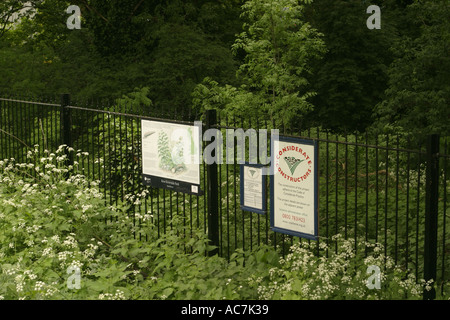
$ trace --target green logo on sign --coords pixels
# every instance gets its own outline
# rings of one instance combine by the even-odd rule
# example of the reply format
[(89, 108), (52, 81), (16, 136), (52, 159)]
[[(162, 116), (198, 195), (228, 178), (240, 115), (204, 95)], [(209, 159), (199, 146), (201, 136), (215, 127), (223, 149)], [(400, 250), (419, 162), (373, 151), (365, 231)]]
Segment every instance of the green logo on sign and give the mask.
[(304, 161), (293, 157), (284, 157), (284, 159), (286, 162), (290, 170), (292, 175), (293, 175), (297, 167), (300, 163)]

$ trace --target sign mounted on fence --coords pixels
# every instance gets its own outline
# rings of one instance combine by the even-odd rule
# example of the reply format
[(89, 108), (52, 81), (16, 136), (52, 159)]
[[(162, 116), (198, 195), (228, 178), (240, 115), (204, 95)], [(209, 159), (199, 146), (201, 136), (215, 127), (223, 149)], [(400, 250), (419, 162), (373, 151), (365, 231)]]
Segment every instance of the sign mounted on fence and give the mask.
[(242, 164), (240, 168), (240, 201), (241, 209), (246, 211), (259, 213), (260, 214), (266, 214), (266, 175), (263, 174), (263, 165), (255, 164), (246, 164)]
[(272, 140), (272, 147), (275, 162), (274, 171), (271, 177), (271, 226), (272, 230), (278, 232), (309, 239), (316, 240), (318, 236), (318, 153), (317, 142), (310, 140), (306, 140), (294, 138), (281, 137)]
[(191, 126), (157, 121), (141, 120), (143, 184), (157, 188), (161, 188), (196, 195), (201, 195), (202, 191), (200, 188), (200, 128), (196, 126)]

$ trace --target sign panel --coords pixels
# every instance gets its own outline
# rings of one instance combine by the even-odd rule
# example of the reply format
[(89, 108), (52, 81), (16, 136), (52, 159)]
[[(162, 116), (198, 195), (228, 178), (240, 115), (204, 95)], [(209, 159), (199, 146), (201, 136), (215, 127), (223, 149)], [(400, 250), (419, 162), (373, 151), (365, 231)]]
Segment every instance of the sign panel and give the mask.
[(200, 128), (195, 126), (183, 125), (157, 121), (141, 120), (142, 148), (142, 159), (143, 183), (157, 188), (162, 188), (185, 193), (198, 195), (202, 194), (200, 187), (200, 148), (199, 146)]
[(279, 139), (272, 139), (272, 148), (275, 162), (273, 175), (271, 177), (271, 228), (274, 231), (304, 238), (316, 240), (318, 236), (318, 152), (317, 143), (311, 140), (307, 140), (283, 137), (279, 137)]
[(261, 214), (266, 213), (266, 175), (263, 175), (263, 165), (251, 164), (242, 164), (240, 168), (240, 199), (241, 209), (246, 211), (255, 212)]

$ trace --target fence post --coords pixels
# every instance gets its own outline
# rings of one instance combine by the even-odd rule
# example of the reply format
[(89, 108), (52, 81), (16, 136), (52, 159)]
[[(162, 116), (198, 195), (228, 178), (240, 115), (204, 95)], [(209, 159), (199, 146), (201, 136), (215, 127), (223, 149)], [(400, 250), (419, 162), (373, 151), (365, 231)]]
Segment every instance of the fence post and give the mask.
[[(207, 199), (208, 221), (208, 238), (213, 246), (217, 247), (209, 252), (209, 256), (213, 256), (219, 253), (219, 212), (218, 205), (219, 207), (218, 196), (218, 180), (217, 163), (215, 162), (211, 164), (207, 164)], [(205, 130), (212, 128), (217, 122), (217, 115), (216, 110), (206, 110), (206, 123)]]
[[(72, 143), (72, 139), (71, 128), (72, 126), (71, 109), (66, 107), (70, 105), (70, 94), (61, 94), (61, 108), (60, 112), (61, 118), (61, 127), (62, 143), (69, 147), (73, 147)], [(66, 165), (74, 165), (73, 153), (67, 152), (67, 160)]]
[(439, 160), (438, 156), (439, 152), (439, 135), (429, 135), (427, 143), (427, 156), (426, 179), (425, 221), (425, 231), (424, 254), (424, 281), (434, 280), (431, 291), (424, 290), (423, 299), (426, 300), (430, 300), (435, 299), (436, 295), (435, 282), (436, 282), (437, 254), (437, 239), (438, 217), (438, 195), (439, 191), (438, 187), (439, 173)]

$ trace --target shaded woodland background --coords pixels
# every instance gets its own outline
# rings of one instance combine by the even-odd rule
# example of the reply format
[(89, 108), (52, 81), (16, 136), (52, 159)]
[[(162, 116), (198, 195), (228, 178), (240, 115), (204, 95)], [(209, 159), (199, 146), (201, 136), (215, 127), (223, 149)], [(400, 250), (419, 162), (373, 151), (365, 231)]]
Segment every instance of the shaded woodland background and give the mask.
[[(205, 108), (229, 109), (231, 114), (238, 109), (244, 111), (248, 108), (262, 114), (273, 114), (280, 125), (306, 127), (319, 126), (337, 133), (375, 130), (387, 133), (411, 133), (417, 135), (432, 133), (449, 134), (450, 59), (449, 54), (450, 32), (450, 6), (447, 0), (395, 0), (375, 1), (351, 0), (347, 1), (325, 0), (308, 1), (272, 0), (247, 1), (231, 0), (173, 0), (165, 1), (115, 0), (111, 1), (91, 0), (58, 1), (54, 0), (7, 0), (0, 3), (0, 92), (2, 96), (45, 97), (58, 99), (60, 93), (70, 93), (76, 102), (113, 101), (127, 95), (133, 95), (158, 109), (201, 112)], [(373, 3), (381, 7), (381, 30), (370, 30), (366, 27), (367, 7)], [(82, 30), (69, 30), (65, 24), (70, 15), (65, 12), (69, 5), (78, 5), (82, 11)], [(30, 4), (35, 11), (22, 12), (20, 23), (11, 25), (11, 16)]]

